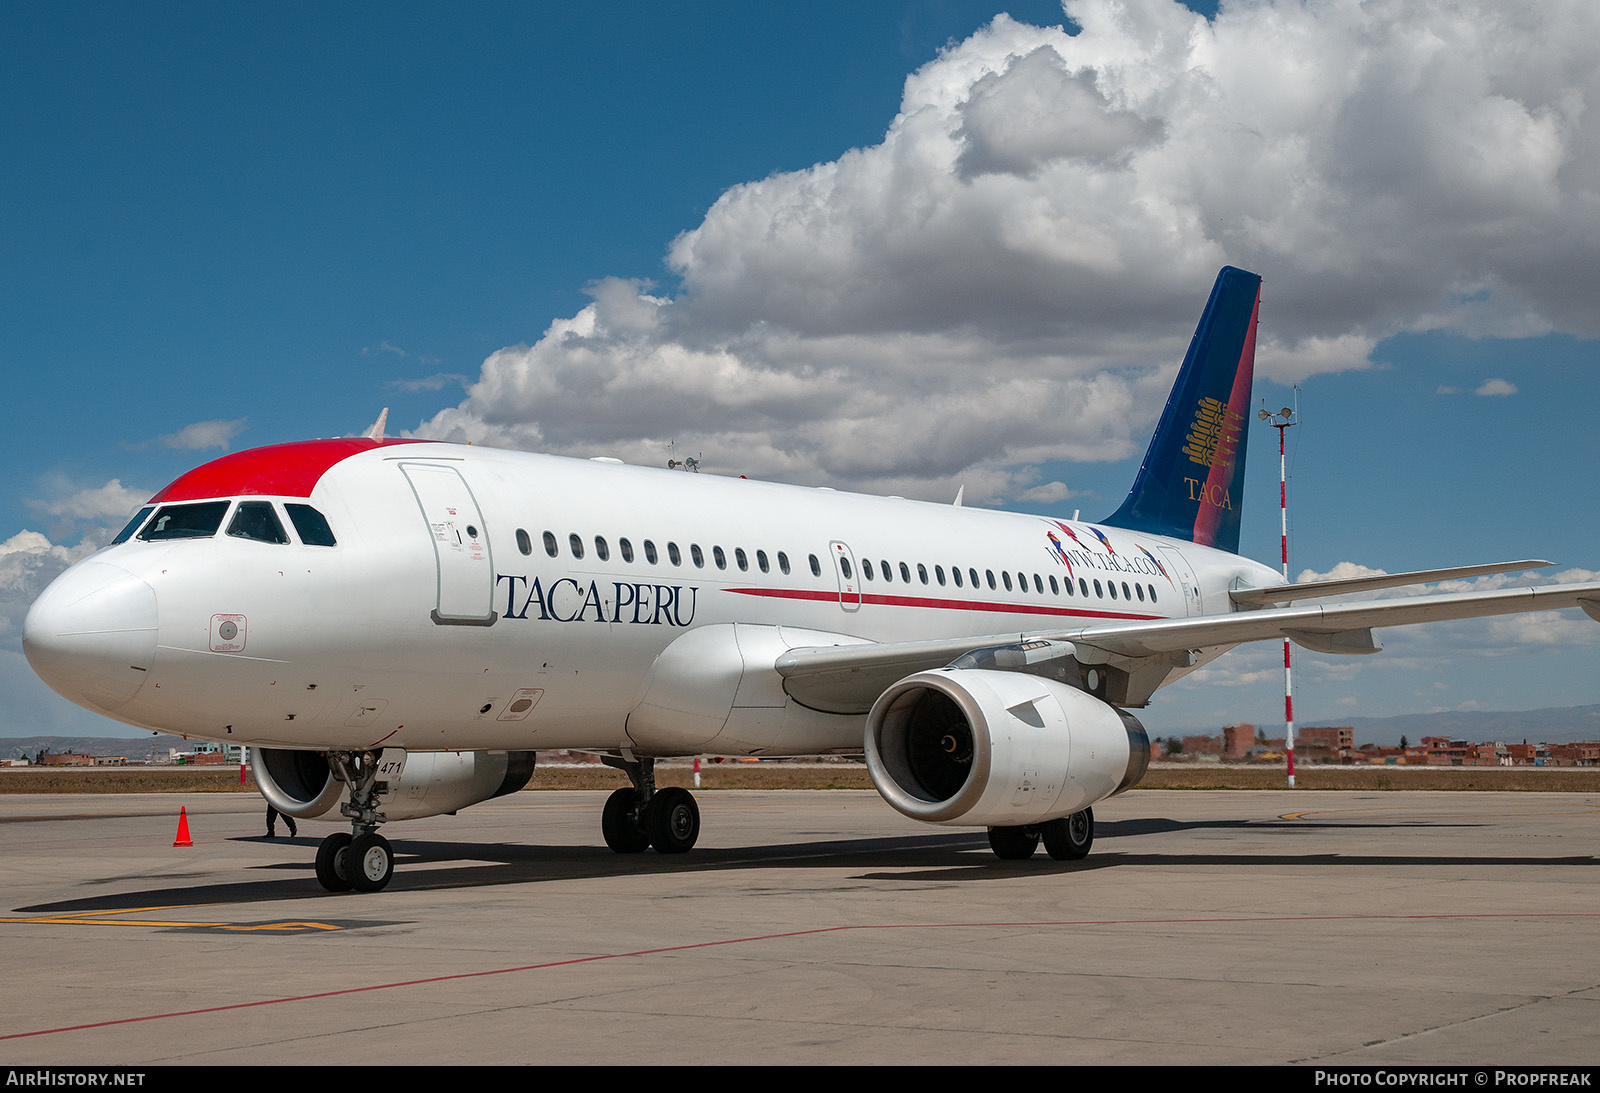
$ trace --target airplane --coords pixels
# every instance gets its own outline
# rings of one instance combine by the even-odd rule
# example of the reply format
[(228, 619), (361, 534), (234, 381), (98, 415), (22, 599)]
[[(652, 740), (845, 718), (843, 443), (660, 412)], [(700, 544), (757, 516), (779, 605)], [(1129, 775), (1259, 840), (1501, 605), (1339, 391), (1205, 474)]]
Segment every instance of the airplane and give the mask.
[(692, 756), (864, 755), (875, 789), (899, 813), (933, 825), (984, 827), (999, 858), (1082, 859), (1094, 843), (1093, 806), (1138, 784), (1149, 762), (1149, 738), (1131, 709), (1241, 642), (1287, 639), (1325, 654), (1374, 654), (1373, 627), (1576, 607), (1600, 621), (1600, 584), (1574, 584), (1328, 604), (1303, 601), (1552, 564), (1531, 559), (1299, 585), (1237, 553), (1261, 278), (1231, 266), (1220, 271), (1134, 484), (1122, 506), (1098, 523), (932, 503), (423, 440), (358, 437), (287, 443), (229, 454), (185, 473), (149, 500), (108, 547), (68, 568), (37, 598), (24, 623), (24, 653), (39, 677), (72, 702), (134, 726), (253, 746), (259, 789), (285, 815), (350, 821), (318, 846), (315, 875), (327, 891), (381, 891), (393, 877), (393, 851), (380, 824), (455, 811), (526, 786), (539, 750), (586, 749), (630, 777), (602, 808), (602, 838), (617, 853), (686, 853), (699, 837), (699, 805), (686, 789), (655, 786), (656, 760)]

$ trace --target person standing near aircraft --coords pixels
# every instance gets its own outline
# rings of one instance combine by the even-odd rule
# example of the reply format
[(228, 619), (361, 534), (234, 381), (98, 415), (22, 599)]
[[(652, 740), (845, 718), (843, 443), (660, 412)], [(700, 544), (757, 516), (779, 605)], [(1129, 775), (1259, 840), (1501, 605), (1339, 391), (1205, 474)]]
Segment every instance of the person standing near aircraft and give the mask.
[(266, 821), (266, 838), (276, 838), (275, 825), (276, 821), (281, 815), (288, 828), (289, 837), (297, 837), (297, 826), (293, 815), (281, 814), (269, 800), (267, 804)]

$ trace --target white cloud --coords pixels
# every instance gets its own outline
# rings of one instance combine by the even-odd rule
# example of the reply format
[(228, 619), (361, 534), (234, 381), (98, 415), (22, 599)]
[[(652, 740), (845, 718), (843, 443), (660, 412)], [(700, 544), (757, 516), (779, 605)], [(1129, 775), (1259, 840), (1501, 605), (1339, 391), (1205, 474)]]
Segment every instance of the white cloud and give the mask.
[(1343, 561), (1338, 563), (1329, 570), (1321, 573), (1310, 569), (1303, 569), (1296, 578), (1295, 583), (1311, 583), (1336, 580), (1346, 580), (1363, 577), (1383, 576), (1387, 574), (1386, 570), (1370, 567), (1357, 563)]
[(1054, 481), (1023, 490), (1015, 495), (1016, 499), (1023, 502), (1043, 504), (1054, 504), (1075, 497), (1084, 496), (1083, 491), (1070, 490), (1063, 482)]
[(437, 373), (429, 376), (410, 379), (399, 379), (388, 382), (391, 389), (409, 393), (440, 390), (448, 386), (466, 386), (470, 377), (456, 373)]
[(1475, 395), (1484, 396), (1508, 396), (1516, 394), (1518, 390), (1516, 386), (1503, 379), (1494, 378), (1486, 381), (1473, 391)]
[(210, 420), (190, 424), (175, 432), (158, 437), (157, 443), (170, 448), (186, 450), (206, 450), (215, 448), (228, 449), (233, 438), (243, 431), (247, 423), (247, 418), (229, 420)]
[(52, 501), (39, 502), (34, 506), (52, 515), (91, 521), (125, 518), (134, 513), (155, 491), (124, 487), (119, 479), (113, 479), (100, 487), (81, 490), (69, 496)]
[(1026, 26), (1004, 16), (911, 74), (882, 141), (830, 161), (733, 187), (669, 247), (670, 292), (618, 277), (597, 282), (583, 311), (553, 322), (536, 342), (493, 353), (461, 403), (421, 424), (418, 434), (662, 463), (670, 440), (705, 454), (708, 468), (944, 499), (979, 475), (994, 489), (1035, 489), (1034, 463), (1130, 456), (1143, 444), (1217, 267), (1230, 262), (1264, 274), (1260, 373), (1280, 381), (1369, 365), (1372, 347), (1389, 334), (1430, 329), (1501, 338), (1555, 330), (1600, 336), (1600, 311), (1589, 288), (1600, 273), (1600, 132), (1600, 67), (1592, 64), (1600, 7), (1583, 0), (1438, 5), (1269, 2), (1226, 6), (1211, 23), (1168, 0), (1070, 0), (1065, 9), (1082, 32)]

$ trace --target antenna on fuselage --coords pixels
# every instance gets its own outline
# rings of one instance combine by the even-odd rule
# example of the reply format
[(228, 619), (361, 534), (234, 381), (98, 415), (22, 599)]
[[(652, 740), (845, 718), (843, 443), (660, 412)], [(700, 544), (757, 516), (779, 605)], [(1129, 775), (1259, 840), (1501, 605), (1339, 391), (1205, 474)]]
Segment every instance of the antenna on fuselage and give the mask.
[(690, 473), (699, 473), (703, 453), (698, 457), (689, 457), (684, 460), (680, 461), (671, 456), (675, 448), (675, 441), (669, 441), (669, 458), (666, 465), (669, 470), (681, 469)]

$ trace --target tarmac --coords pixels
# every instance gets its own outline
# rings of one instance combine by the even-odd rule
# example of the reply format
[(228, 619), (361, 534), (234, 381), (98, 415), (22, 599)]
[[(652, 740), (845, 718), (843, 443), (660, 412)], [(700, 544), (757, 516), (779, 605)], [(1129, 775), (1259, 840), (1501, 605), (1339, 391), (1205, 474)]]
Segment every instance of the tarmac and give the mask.
[[(901, 818), (870, 791), (703, 791), (700, 844), (686, 856), (612, 855), (599, 838), (603, 792), (523, 792), (446, 816), (385, 826), (398, 854), (394, 880), (383, 893), (327, 895), (313, 877), (315, 845), (334, 825), (303, 823), (298, 838), (264, 839), (264, 803), (241, 795), (0, 796), (0, 1065), (311, 1064), (1011, 1064), (1592, 1065), (1600, 1061), (1600, 794), (1567, 793), (1224, 791), (1136, 791), (1098, 806), (1096, 846), (1084, 862), (996, 860), (981, 831), (935, 829)], [(194, 846), (172, 846), (182, 804)]]

